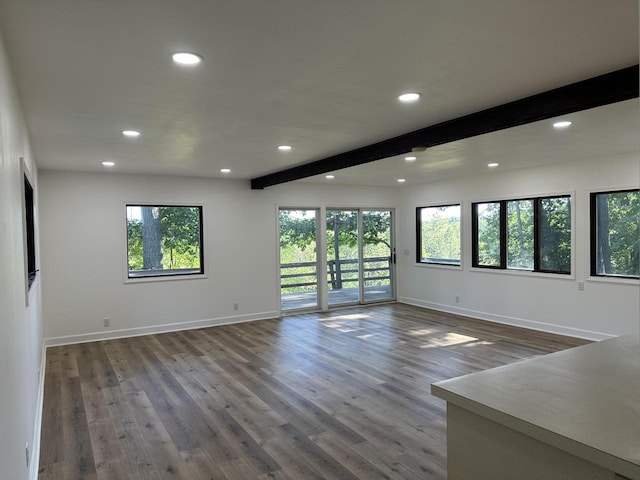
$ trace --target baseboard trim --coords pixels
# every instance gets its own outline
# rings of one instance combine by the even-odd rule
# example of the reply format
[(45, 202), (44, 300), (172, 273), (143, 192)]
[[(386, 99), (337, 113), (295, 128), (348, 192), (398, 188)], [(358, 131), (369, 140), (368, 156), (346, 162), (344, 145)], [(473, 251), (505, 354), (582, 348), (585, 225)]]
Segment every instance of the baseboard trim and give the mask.
[(39, 471), (40, 444), (43, 412), (44, 384), (46, 364), (46, 346), (43, 340), (41, 350), (41, 357), (39, 374), (34, 427), (33, 436), (31, 443), (30, 460), (28, 478), (31, 480), (37, 480)]
[(590, 340), (605, 340), (616, 336), (608, 334), (547, 323), (524, 319), (494, 314), (442, 304), (406, 297), (399, 297), (398, 302), (420, 307), (426, 308), (442, 312), (460, 315), (473, 318), (507, 325), (516, 326), (540, 331)]
[(99, 332), (47, 338), (45, 340), (45, 348), (49, 347), (91, 342), (100, 341), (170, 332), (203, 328), (262, 320), (277, 318), (280, 316), (280, 312), (276, 311), (253, 314), (234, 316), (167, 324), (144, 327), (140, 327)]

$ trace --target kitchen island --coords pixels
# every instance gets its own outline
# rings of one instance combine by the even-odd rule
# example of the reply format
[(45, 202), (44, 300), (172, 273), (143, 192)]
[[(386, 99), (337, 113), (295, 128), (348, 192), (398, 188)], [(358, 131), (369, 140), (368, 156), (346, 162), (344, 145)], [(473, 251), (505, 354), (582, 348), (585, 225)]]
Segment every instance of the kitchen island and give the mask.
[(640, 343), (638, 334), (631, 334), (436, 383), (431, 386), (432, 394), (447, 401), (448, 480), (542, 480), (604, 480), (623, 479), (640, 480)]

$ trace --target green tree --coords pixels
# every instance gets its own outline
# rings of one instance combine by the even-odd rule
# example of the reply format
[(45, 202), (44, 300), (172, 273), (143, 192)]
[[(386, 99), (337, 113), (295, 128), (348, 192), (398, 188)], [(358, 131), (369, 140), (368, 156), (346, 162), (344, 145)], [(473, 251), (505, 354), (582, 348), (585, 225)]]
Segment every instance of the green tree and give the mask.
[(311, 245), (315, 246), (316, 240), (316, 221), (315, 216), (300, 216), (297, 211), (281, 210), (279, 215), (280, 231), (280, 244), (282, 248), (289, 245), (295, 245), (304, 250)]
[[(296, 245), (302, 249), (307, 248), (311, 243), (315, 245), (316, 225), (315, 218), (300, 218), (291, 211), (284, 210), (280, 212), (280, 246)], [(332, 236), (337, 232), (340, 245), (355, 247), (358, 241), (357, 222), (358, 211), (340, 210), (333, 211), (329, 210), (326, 215), (327, 231), (331, 231)], [(390, 248), (390, 243), (383, 233), (389, 228), (389, 213), (384, 211), (368, 211), (363, 218), (363, 241), (364, 245), (384, 244)], [(333, 254), (333, 241), (327, 242), (329, 253)]]
[(533, 200), (516, 200), (507, 203), (507, 268), (534, 270), (534, 223)]
[(477, 244), (478, 250), (478, 264), (485, 266), (500, 266), (500, 250), (501, 246), (500, 231), (500, 213), (501, 205), (498, 201), (493, 203), (477, 204), (478, 238)]
[[(281, 210), (279, 214), (280, 236), (280, 264), (287, 267), (281, 270), (281, 283), (288, 294), (311, 291), (315, 291), (317, 285), (316, 266), (316, 216), (315, 211), (287, 210)], [(284, 285), (294, 285), (289, 287)]]
[(539, 248), (540, 254), (540, 270), (544, 270), (558, 272), (571, 272), (571, 200), (567, 197), (559, 197), (557, 198), (546, 198), (540, 200), (540, 227), (539, 238), (540, 244)]
[(196, 207), (174, 207), (140, 206), (140, 217), (129, 216), (127, 220), (128, 255), (128, 271), (149, 270), (166, 270), (184, 268), (200, 268), (200, 209)]
[[(355, 210), (327, 210), (326, 215), (327, 250), (328, 260), (334, 269), (334, 275), (337, 281), (336, 288), (340, 288), (342, 282), (354, 279), (353, 273), (343, 277), (341, 270), (343, 266), (340, 261), (358, 258), (358, 218), (359, 212)], [(305, 254), (309, 257), (301, 263), (315, 261), (316, 233), (316, 223), (315, 216), (302, 215), (299, 210), (281, 210), (279, 215), (280, 229), (281, 264), (292, 263), (287, 258), (299, 258)], [(390, 257), (390, 211), (365, 211), (363, 217), (363, 240), (364, 254), (367, 259), (371, 256)], [(305, 267), (292, 267), (287, 269), (287, 274), (303, 273)], [(312, 246), (313, 250), (308, 254), (304, 253)]]
[(143, 266), (142, 257), (143, 259), (142, 248), (142, 221), (131, 217), (127, 222), (128, 255), (128, 270), (133, 271), (142, 270)]
[(142, 207), (142, 238), (143, 270), (162, 270), (162, 230), (159, 207)]
[(640, 276), (640, 194), (638, 190), (629, 191), (600, 194), (596, 196), (597, 238), (597, 273), (629, 276)]
[(439, 207), (426, 207), (421, 210), (421, 259), (424, 261), (455, 263), (459, 264), (460, 260), (460, 208), (458, 205), (456, 211), (454, 206), (443, 206)]
[(167, 258), (165, 268), (171, 269), (178, 268), (196, 268), (200, 266), (200, 218), (199, 209), (195, 207), (160, 207), (160, 218), (162, 229), (162, 250), (167, 253)]
[[(358, 226), (358, 217), (362, 214), (362, 241), (365, 272), (365, 280), (368, 286), (380, 284), (385, 282), (373, 277), (380, 276), (382, 271), (389, 268), (389, 261), (391, 254), (391, 240), (390, 229), (391, 215), (389, 211), (368, 210), (364, 211), (350, 210), (327, 210), (326, 215), (327, 254), (330, 269), (335, 269), (331, 279), (332, 288), (341, 289), (343, 282), (353, 283), (358, 281), (358, 266), (357, 261), (359, 257), (358, 244), (359, 237)], [(344, 262), (353, 259), (353, 264)], [(374, 261), (377, 257), (382, 260)]]

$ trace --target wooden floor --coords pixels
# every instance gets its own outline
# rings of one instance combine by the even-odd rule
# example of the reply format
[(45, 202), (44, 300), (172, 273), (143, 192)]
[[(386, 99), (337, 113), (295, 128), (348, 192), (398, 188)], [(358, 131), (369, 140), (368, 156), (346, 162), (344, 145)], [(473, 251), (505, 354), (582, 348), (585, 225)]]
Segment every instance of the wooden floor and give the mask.
[(446, 315), (401, 304), (389, 304), (189, 331), (49, 348), (47, 354), (39, 479), (218, 479), (442, 479), (446, 478), (446, 443), (445, 402), (430, 395), (430, 383), (586, 343), (578, 340)]

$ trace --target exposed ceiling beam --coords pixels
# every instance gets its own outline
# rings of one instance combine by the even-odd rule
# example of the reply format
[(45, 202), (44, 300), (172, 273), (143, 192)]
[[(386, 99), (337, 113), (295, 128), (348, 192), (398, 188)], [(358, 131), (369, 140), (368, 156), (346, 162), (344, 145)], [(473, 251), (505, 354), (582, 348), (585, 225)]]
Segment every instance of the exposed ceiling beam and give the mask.
[(563, 115), (639, 97), (639, 65), (626, 68), (558, 88), (424, 128), (353, 150), (256, 178), (251, 180), (251, 189), (258, 189), (367, 163), (410, 152), (415, 147), (430, 147)]

